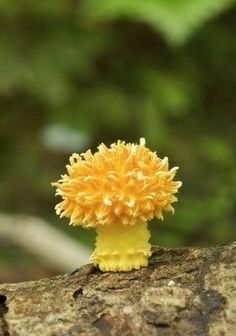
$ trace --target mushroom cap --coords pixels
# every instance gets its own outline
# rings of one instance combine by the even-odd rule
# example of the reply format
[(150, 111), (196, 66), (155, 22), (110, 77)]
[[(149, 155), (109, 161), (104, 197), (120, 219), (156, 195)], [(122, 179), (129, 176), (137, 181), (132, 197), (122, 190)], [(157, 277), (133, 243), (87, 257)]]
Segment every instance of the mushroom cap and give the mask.
[(56, 205), (56, 213), (62, 217), (70, 217), (70, 225), (81, 225), (85, 227), (95, 227), (98, 225), (108, 225), (111, 223), (121, 223), (124, 225), (133, 225), (154, 218), (163, 219), (163, 210), (170, 211), (175, 211), (171, 204), (178, 200), (174, 195), (178, 190), (182, 183), (178, 181), (173, 181), (178, 167), (175, 167), (169, 170), (168, 162), (168, 158), (160, 159), (155, 152), (153, 152), (145, 146), (145, 140), (141, 137), (140, 144), (128, 143), (122, 141), (112, 144), (109, 148), (102, 144), (98, 147), (98, 151), (94, 154), (89, 150), (81, 154), (72, 154), (69, 160), (70, 164), (66, 166), (67, 170), (67, 174), (63, 175), (59, 181), (51, 184), (57, 188), (56, 195), (62, 196), (62, 202)]

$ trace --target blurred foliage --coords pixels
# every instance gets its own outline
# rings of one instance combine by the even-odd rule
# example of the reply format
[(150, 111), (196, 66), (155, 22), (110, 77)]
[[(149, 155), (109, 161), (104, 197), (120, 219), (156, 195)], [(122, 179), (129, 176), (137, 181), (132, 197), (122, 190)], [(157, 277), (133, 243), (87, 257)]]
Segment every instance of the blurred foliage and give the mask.
[(53, 209), (56, 202), (50, 182), (56, 180), (64, 170), (71, 151), (81, 152), (90, 147), (94, 150), (100, 142), (110, 143), (120, 139), (136, 142), (142, 135), (146, 138), (148, 146), (157, 151), (160, 157), (169, 156), (171, 165), (181, 166), (177, 178), (183, 181), (175, 216), (167, 215), (163, 224), (152, 223), (152, 242), (169, 246), (177, 246), (185, 244), (211, 244), (227, 242), (235, 238), (236, 228), (236, 159), (235, 155), (236, 137), (236, 102), (235, 98), (236, 84), (236, 46), (235, 42), (236, 24), (235, 0), (203, 0), (199, 1), (177, 0), (170, 1), (162, 0), (133, 1), (113, 0), (99, 2), (94, 0), (72, 1), (65, 0), (39, 1), (27, 0), (1, 1), (0, 3), (0, 120), (1, 180), (0, 211), (30, 213), (47, 218), (70, 234), (82, 237), (88, 242), (92, 239), (82, 230), (72, 230), (62, 225), (68, 221), (57, 219)]
[(107, 20), (121, 18), (129, 18), (137, 22), (143, 22), (148, 24), (158, 31), (162, 31), (167, 39), (172, 43), (179, 43), (183, 42), (193, 33), (196, 28), (202, 24), (208, 19), (225, 9), (229, 8), (234, 2), (233, 0), (200, 0), (193, 2), (194, 1), (180, 0), (169, 1), (163, 0), (145, 0), (147, 1), (137, 0), (130, 1), (122, 0), (103, 0), (102, 3), (95, 0), (82, 1), (82, 11), (85, 15), (85, 18), (93, 19), (96, 21), (100, 19)]

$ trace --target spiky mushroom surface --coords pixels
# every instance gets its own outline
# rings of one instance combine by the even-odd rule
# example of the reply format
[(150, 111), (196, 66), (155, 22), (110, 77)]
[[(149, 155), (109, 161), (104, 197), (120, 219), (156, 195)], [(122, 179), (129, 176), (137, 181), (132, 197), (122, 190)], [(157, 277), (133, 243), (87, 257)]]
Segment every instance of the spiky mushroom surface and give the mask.
[[(178, 181), (173, 181), (178, 167), (169, 169), (168, 158), (161, 159), (145, 146), (145, 141), (142, 137), (139, 144), (127, 143), (120, 141), (111, 145), (108, 149), (103, 143), (98, 147), (98, 151), (94, 154), (89, 150), (81, 155), (73, 154), (70, 158), (70, 163), (67, 167), (67, 173), (57, 182), (52, 184), (57, 187), (56, 194), (62, 196), (62, 201), (56, 207), (56, 213), (62, 217), (70, 217), (70, 225), (81, 225), (85, 227), (96, 227), (98, 235), (96, 248), (92, 256), (94, 262), (103, 270), (107, 271), (128, 270), (147, 265), (147, 259), (150, 254), (149, 234), (146, 222), (154, 217), (163, 220), (163, 211), (175, 211), (172, 205), (177, 199), (174, 195), (182, 183)], [(142, 237), (140, 242), (140, 231)]]

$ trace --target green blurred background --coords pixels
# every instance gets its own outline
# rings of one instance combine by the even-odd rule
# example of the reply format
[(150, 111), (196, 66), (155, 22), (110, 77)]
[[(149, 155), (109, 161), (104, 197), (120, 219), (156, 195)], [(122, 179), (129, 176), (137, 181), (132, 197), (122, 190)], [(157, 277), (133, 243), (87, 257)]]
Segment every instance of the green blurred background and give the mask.
[[(236, 2), (231, 0), (201, 0), (193, 2), (186, 0), (132, 0), (128, 1), (120, 0), (55, 0), (48, 1), (20, 0), (1, 0), (0, 5), (0, 149), (1, 153), (0, 178), (0, 211), (4, 213), (35, 215), (48, 220), (53, 225), (67, 234), (90, 245), (94, 245), (94, 232), (66, 226), (67, 220), (61, 220), (53, 213), (56, 200), (50, 182), (58, 179), (65, 170), (69, 155), (73, 152), (82, 152), (89, 148), (95, 149), (102, 142), (108, 145), (118, 139), (137, 142), (141, 136), (146, 138), (147, 146), (156, 151), (160, 157), (169, 156), (171, 166), (179, 165), (178, 179), (183, 181), (175, 216), (167, 215), (163, 223), (152, 222), (152, 243), (165, 246), (202, 245), (220, 244), (234, 240), (236, 236), (236, 155)], [(31, 256), (14, 246), (2, 243), (0, 249), (0, 265), (29, 267), (36, 262)]]

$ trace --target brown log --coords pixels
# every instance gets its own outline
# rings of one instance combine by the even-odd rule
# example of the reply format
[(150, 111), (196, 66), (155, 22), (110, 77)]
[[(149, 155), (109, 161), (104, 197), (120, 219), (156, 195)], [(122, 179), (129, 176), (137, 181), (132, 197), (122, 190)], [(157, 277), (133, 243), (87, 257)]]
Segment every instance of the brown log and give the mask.
[(122, 336), (140, 335), (146, 336), (159, 335), (163, 336), (170, 335), (189, 336), (193, 335), (236, 336), (236, 242), (228, 245), (209, 248), (193, 248), (167, 249), (153, 246), (153, 254), (150, 259), (148, 267), (129, 272), (103, 273), (91, 265), (87, 265), (69, 274), (62, 275), (52, 278), (14, 284), (0, 284), (0, 335), (23, 335), (44, 335), (57, 336), (62, 335), (109, 336), (113, 335)]

